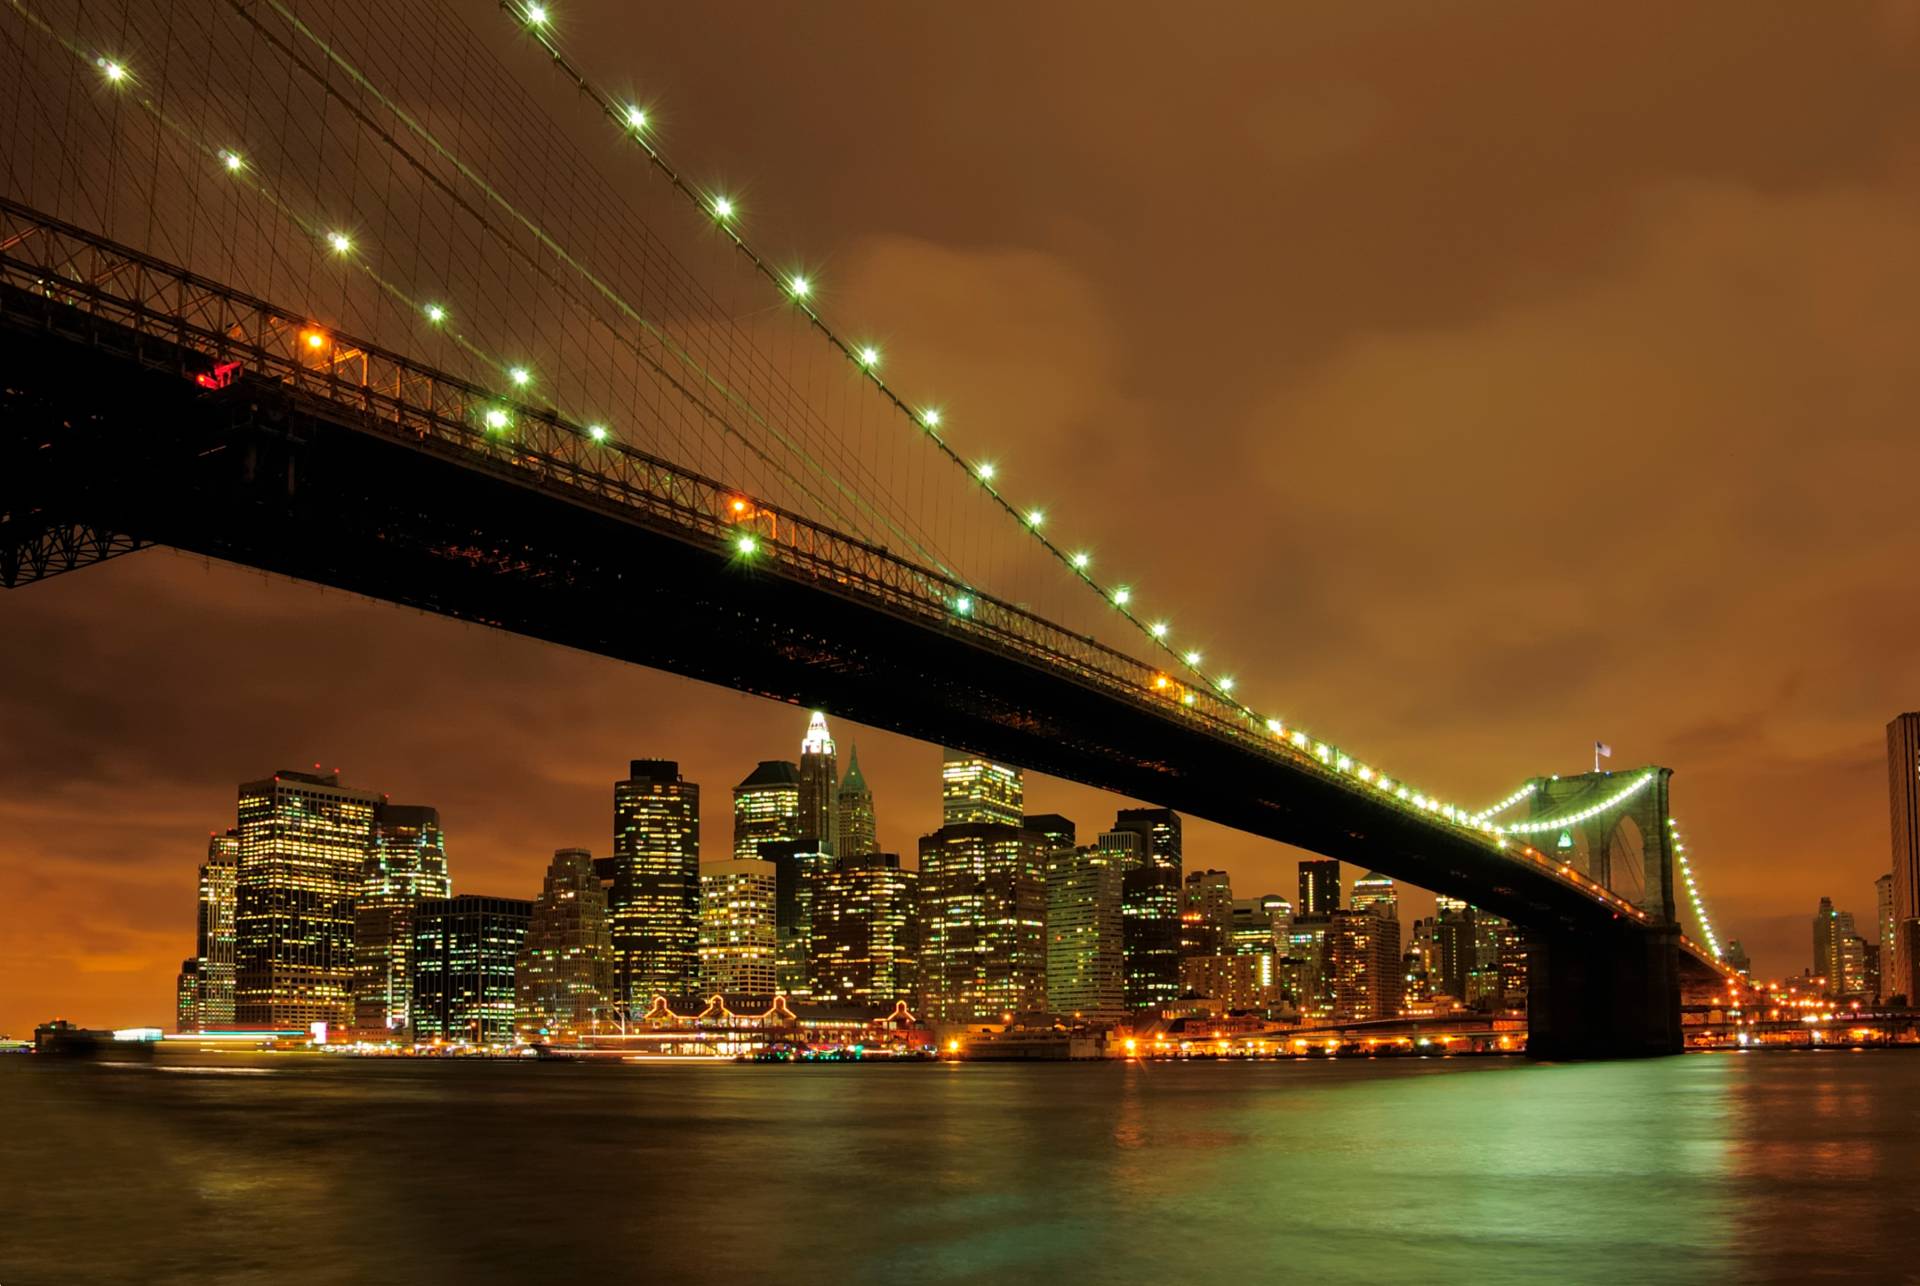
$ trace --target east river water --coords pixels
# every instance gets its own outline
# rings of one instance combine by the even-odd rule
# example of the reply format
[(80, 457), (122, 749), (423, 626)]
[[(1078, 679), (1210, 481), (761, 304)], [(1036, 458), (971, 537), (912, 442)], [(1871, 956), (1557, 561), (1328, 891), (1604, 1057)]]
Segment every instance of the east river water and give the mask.
[(595, 1066), (255, 1055), (126, 1066), (0, 1056), (0, 1283), (817, 1282), (1749, 1282), (1845, 1275), (1876, 1281), (1920, 1278), (1920, 1052), (1702, 1054), (1651, 1062), (1554, 1066), (1474, 1059), (1125, 1065)]

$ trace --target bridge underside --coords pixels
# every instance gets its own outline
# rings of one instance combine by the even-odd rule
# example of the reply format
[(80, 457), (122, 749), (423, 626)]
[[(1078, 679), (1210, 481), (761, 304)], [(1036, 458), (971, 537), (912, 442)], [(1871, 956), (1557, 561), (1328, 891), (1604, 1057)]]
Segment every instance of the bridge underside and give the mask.
[[(1677, 1005), (1660, 998), (1676, 971), (1674, 935), (1629, 924), (1566, 884), (1311, 772), (1291, 770), (1192, 725), (985, 645), (962, 630), (934, 630), (847, 584), (800, 577), (776, 565), (744, 565), (720, 549), (600, 500), (531, 486), (508, 463), (476, 464), (435, 441), (370, 431), (351, 408), (243, 376), (222, 390), (197, 388), (190, 354), (168, 366), (154, 343), (89, 318), (90, 342), (47, 332), (48, 300), (7, 287), (0, 326), (0, 582), (14, 586), (147, 545), (165, 545), (418, 608), (788, 702), (1093, 785), (1374, 869), (1514, 919), (1541, 943), (1542, 1051), (1556, 1057), (1678, 1052)], [(1659, 1001), (1636, 1022), (1633, 996)]]

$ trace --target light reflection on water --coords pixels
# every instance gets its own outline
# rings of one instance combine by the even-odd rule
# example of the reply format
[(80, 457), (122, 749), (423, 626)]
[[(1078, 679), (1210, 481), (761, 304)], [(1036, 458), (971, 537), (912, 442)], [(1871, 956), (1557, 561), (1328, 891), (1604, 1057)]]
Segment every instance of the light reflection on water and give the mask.
[[(232, 1056), (122, 1070), (50, 1059), (0, 1058), (0, 1281), (276, 1282), (617, 1280), (1078, 1281), (1787, 1281), (1840, 1270), (1882, 1279), (1904, 1276), (1920, 1252), (1910, 1157), (1920, 1142), (1920, 1055), (1889, 1053), (1694, 1056), (1653, 1062), (1556, 1066), (1465, 1060), (1237, 1064), (647, 1067)], [(185, 1067), (276, 1075), (162, 1075)]]

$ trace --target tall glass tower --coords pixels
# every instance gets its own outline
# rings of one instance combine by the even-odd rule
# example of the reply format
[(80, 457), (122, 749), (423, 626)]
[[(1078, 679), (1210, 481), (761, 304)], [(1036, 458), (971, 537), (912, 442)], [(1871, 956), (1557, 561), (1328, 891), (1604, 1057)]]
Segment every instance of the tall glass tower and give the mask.
[(337, 774), (322, 775), (283, 770), (268, 779), (242, 784), (238, 793), (238, 862), (236, 882), (236, 1022), (242, 1026), (300, 1028), (320, 1020), (344, 1029), (354, 1021), (354, 905), (371, 841), (374, 815), (380, 799), (375, 793), (341, 785)]
[(816, 849), (837, 853), (836, 803), (839, 783), (836, 748), (828, 729), (824, 712), (812, 711), (807, 732), (802, 744), (798, 770), (798, 804), (800, 837), (811, 842)]
[(443, 832), (437, 810), (430, 807), (381, 802), (375, 813), (372, 840), (355, 909), (355, 1030), (375, 1036), (404, 1033), (410, 1025), (414, 916), (421, 901), (452, 896)]
[(950, 749), (943, 749), (942, 768), (943, 825), (983, 823), (1022, 827), (1024, 823), (1024, 794), (1022, 773), (1020, 769)]
[(566, 1043), (599, 1029), (602, 1020), (613, 1026), (613, 952), (606, 897), (587, 849), (557, 849), (547, 871), (540, 896), (534, 901), (527, 933), (514, 964), (515, 1026), (519, 1038), (530, 1043)]
[(1123, 853), (1126, 981), (1126, 1004), (1136, 1010), (1174, 1002), (1180, 995), (1180, 975), (1183, 845), (1181, 816), (1168, 808), (1120, 809), (1112, 830), (1101, 835), (1096, 842), (1105, 851)]
[(787, 842), (801, 838), (799, 768), (791, 761), (761, 761), (733, 790), (734, 827), (733, 832), (733, 857), (744, 860), (762, 858), (762, 844)]
[(697, 982), (699, 887), (699, 786), (683, 780), (675, 760), (632, 760), (629, 777), (614, 784), (612, 927), (619, 999), (632, 1015), (644, 1014), (656, 993), (674, 999), (689, 995)]
[(195, 1030), (220, 1030), (235, 1023), (235, 924), (239, 845), (238, 830), (230, 829), (210, 835), (206, 860), (200, 865), (195, 964), (193, 976)]
[(866, 855), (878, 851), (877, 824), (873, 795), (860, 768), (856, 743), (851, 750), (849, 769), (839, 785), (837, 797), (838, 827), (838, 842), (835, 850), (841, 857)]

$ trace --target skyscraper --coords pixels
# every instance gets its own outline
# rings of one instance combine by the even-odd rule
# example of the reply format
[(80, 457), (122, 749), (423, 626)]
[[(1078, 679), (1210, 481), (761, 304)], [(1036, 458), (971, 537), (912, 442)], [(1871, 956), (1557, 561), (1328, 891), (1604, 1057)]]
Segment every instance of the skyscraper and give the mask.
[(1440, 897), (1432, 930), (1437, 974), (1430, 979), (1434, 992), (1465, 1003), (1468, 992), (1468, 977), (1475, 966), (1475, 928), (1472, 909), (1464, 903)]
[(541, 894), (533, 903), (526, 935), (515, 961), (515, 1027), (519, 1038), (528, 1042), (568, 1043), (598, 1029), (599, 1021), (614, 1018), (614, 960), (607, 900), (587, 849), (565, 848), (556, 851), (546, 873)]
[(206, 860), (199, 869), (199, 890), (197, 914), (193, 1012), (197, 1030), (215, 1030), (231, 1027), (235, 1021), (235, 986), (236, 962), (235, 927), (239, 844), (236, 828), (210, 835)]
[(738, 859), (763, 858), (762, 844), (789, 842), (801, 838), (799, 772), (796, 764), (790, 761), (762, 761), (733, 791), (734, 824), (733, 831), (733, 856)]
[(1889, 779), (1893, 932), (1890, 957), (1887, 943), (1882, 943), (1883, 975), (1891, 978), (1884, 986), (1890, 996), (1904, 996), (1910, 1003), (1920, 1000), (1920, 987), (1915, 980), (1920, 967), (1920, 713), (1903, 713), (1894, 718), (1886, 728)]
[(999, 1022), (1004, 1016), (1046, 1008), (1046, 840), (1015, 824), (959, 821), (920, 839), (922, 951), (919, 972), (925, 1017), (937, 1023)]
[(1836, 998), (1860, 997), (1867, 993), (1865, 942), (1856, 932), (1853, 913), (1835, 909), (1830, 898), (1822, 898), (1813, 921), (1814, 972), (1826, 978), (1827, 993)]
[(629, 777), (614, 784), (613, 885), (610, 901), (618, 999), (634, 1015), (644, 1014), (656, 994), (680, 999), (696, 988), (699, 891), (699, 786), (683, 780), (675, 760), (631, 760)]
[(201, 1001), (200, 970), (200, 960), (195, 956), (183, 960), (176, 978), (176, 1008), (175, 1031), (181, 1033), (192, 1033), (204, 1030), (209, 1025), (203, 1024), (199, 1011)]
[(705, 996), (720, 995), (731, 1001), (737, 998), (770, 999), (778, 990), (776, 911), (777, 872), (773, 862), (756, 859), (734, 859), (702, 864), (700, 871), (701, 893), (699, 935), (700, 988)]
[(1048, 1008), (1056, 1017), (1094, 1022), (1120, 1021), (1126, 1013), (1123, 898), (1124, 876), (1120, 855), (1094, 847), (1054, 848), (1047, 860), (1047, 938), (1046, 969)]
[(807, 732), (802, 744), (798, 773), (799, 832), (802, 839), (811, 839), (817, 848), (830, 852), (838, 852), (837, 800), (839, 779), (835, 744), (828, 730), (824, 712), (812, 711)]
[(452, 896), (443, 832), (437, 810), (430, 807), (381, 803), (376, 808), (369, 851), (355, 906), (355, 1029), (370, 1034), (405, 1032), (409, 1022), (412, 975), (413, 917), (418, 904), (426, 899)]
[(942, 756), (942, 791), (943, 825), (986, 823), (1022, 828), (1024, 792), (1020, 769), (943, 747)]
[(857, 856), (878, 852), (877, 819), (873, 795), (860, 768), (856, 742), (851, 749), (849, 769), (840, 783), (837, 796), (838, 842), (833, 852), (840, 856)]
[(1341, 907), (1341, 882), (1339, 861), (1330, 859), (1303, 860), (1299, 864), (1299, 892), (1298, 915), (1327, 915)]
[(1404, 982), (1398, 921), (1371, 910), (1339, 910), (1331, 914), (1328, 938), (1334, 1016), (1344, 1021), (1361, 1021), (1397, 1016), (1402, 1003)]
[(1876, 999), (1885, 1004), (1895, 992), (1892, 986), (1892, 972), (1895, 966), (1896, 921), (1893, 902), (1893, 876), (1890, 872), (1875, 879), (1876, 905), (1876, 926), (1880, 976)]
[(901, 868), (897, 853), (844, 854), (814, 876), (811, 915), (810, 1000), (882, 1006), (916, 998), (920, 933), (918, 919), (919, 872)]
[(514, 1041), (516, 1009), (516, 963), (528, 931), (533, 906), (530, 901), (468, 894), (422, 901), (415, 910), (411, 1023), (416, 1041), (440, 1040), (476, 1046), (506, 1046)]
[(337, 774), (321, 775), (283, 770), (268, 779), (242, 784), (238, 792), (238, 861), (236, 881), (236, 1023), (246, 1027), (299, 1028), (321, 1020), (343, 1029), (352, 1024), (354, 904), (371, 840), (373, 817), (379, 798), (374, 793), (341, 785)]
[(1230, 954), (1229, 944), (1233, 925), (1234, 899), (1228, 872), (1210, 869), (1186, 874), (1182, 895), (1181, 932), (1181, 953), (1183, 957)]
[(1167, 1004), (1178, 999), (1180, 992), (1180, 924), (1183, 860), (1182, 821), (1178, 813), (1166, 808), (1120, 809), (1112, 830), (1098, 837), (1098, 847), (1125, 855), (1123, 898), (1128, 1007), (1138, 1009)]
[(777, 927), (778, 991), (794, 1000), (810, 999), (809, 959), (812, 939), (812, 905), (819, 875), (834, 868), (837, 859), (809, 838), (763, 845), (762, 858), (774, 864), (776, 877), (775, 922)]
[(1389, 918), (1397, 918), (1397, 895), (1394, 881), (1389, 877), (1372, 871), (1353, 883), (1350, 906), (1356, 910), (1367, 910), (1381, 908), (1377, 912)]

